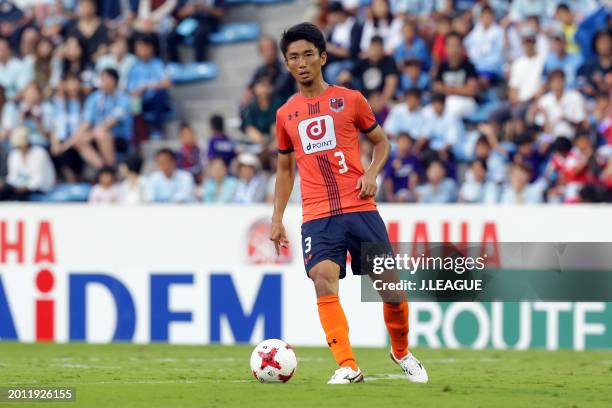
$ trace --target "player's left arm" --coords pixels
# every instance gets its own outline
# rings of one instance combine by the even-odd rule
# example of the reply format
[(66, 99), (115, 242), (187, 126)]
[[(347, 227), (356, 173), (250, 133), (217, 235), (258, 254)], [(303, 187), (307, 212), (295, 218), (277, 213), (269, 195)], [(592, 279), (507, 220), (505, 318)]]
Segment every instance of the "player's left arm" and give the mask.
[(388, 158), (390, 149), (390, 144), (384, 130), (378, 124), (374, 129), (367, 133), (366, 132), (366, 137), (374, 144), (372, 161), (362, 176), (358, 180), (356, 188), (360, 190), (359, 197), (363, 199), (376, 196), (377, 188), (376, 180), (378, 175), (383, 169)]

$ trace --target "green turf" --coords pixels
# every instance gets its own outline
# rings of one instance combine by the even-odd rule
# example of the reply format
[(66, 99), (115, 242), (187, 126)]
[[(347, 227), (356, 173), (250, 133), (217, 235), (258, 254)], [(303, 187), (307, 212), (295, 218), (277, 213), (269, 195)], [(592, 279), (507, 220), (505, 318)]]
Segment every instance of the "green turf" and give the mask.
[[(135, 407), (280, 407), (365, 407), (370, 408), (409, 407), (612, 407), (612, 352), (600, 351), (583, 352), (434, 350), (420, 349), (414, 351), (429, 371), (430, 383), (426, 385), (412, 384), (401, 378), (399, 369), (388, 360), (387, 349), (356, 349), (356, 354), (366, 377), (366, 383), (346, 386), (327, 386), (325, 382), (335, 368), (327, 349), (297, 347), (298, 369), (293, 379), (287, 384), (260, 384), (251, 377), (249, 366), (250, 346), (187, 346), (114, 344), (106, 345), (66, 344), (26, 344), (0, 343), (0, 386), (71, 386), (76, 388), (77, 401), (70, 403), (53, 403), (51, 407), (110, 407), (114, 408)], [(27, 403), (12, 404), (0, 402), (0, 408), (32, 406)]]

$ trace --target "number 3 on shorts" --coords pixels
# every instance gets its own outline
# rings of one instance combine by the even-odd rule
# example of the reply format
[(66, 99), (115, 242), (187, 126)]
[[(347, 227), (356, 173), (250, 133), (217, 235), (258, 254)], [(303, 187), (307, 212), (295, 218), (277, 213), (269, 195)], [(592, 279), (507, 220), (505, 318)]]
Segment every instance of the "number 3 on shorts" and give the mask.
[(342, 151), (336, 151), (334, 154), (335, 157), (339, 157), (339, 159), (338, 163), (340, 167), (339, 172), (341, 174), (345, 174), (348, 170), (348, 166), (347, 166), (344, 154)]
[(304, 252), (306, 253), (310, 252), (311, 248), (311, 237), (309, 236), (304, 239), (304, 244), (305, 248)]

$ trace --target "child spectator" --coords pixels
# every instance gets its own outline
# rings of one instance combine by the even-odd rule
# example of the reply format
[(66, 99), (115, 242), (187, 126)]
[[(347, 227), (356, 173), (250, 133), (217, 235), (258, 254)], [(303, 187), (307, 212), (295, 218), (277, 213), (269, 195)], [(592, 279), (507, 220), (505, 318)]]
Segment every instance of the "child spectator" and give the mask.
[(191, 174), (183, 170), (176, 168), (176, 155), (171, 149), (163, 148), (156, 153), (156, 161), (158, 169), (149, 176), (146, 182), (145, 195), (145, 201), (152, 203), (184, 203), (193, 201), (194, 180)]
[(206, 169), (207, 173), (202, 188), (202, 201), (205, 203), (230, 203), (234, 198), (238, 182), (236, 178), (228, 174), (228, 167), (224, 159), (220, 157), (215, 157), (210, 160)]
[(188, 123), (182, 123), (179, 134), (179, 140), (181, 144), (177, 156), (177, 168), (187, 171), (193, 176), (197, 184), (199, 184), (199, 180), (201, 180), (203, 167), (202, 166), (202, 157), (201, 152), (193, 127)]
[(443, 162), (439, 159), (434, 159), (430, 161), (426, 171), (427, 183), (423, 185), (416, 187), (416, 191), (417, 201), (420, 203), (433, 203), (442, 204), (457, 202), (457, 187), (455, 182), (453, 179), (446, 177), (446, 170)]
[(509, 184), (504, 188), (501, 194), (500, 203), (503, 204), (534, 204), (541, 203), (543, 200), (544, 185), (540, 182), (530, 183), (532, 171), (531, 167), (525, 163), (513, 163), (511, 167)]
[(121, 203), (131, 205), (145, 202), (146, 182), (144, 178), (140, 175), (142, 168), (143, 160), (137, 155), (130, 155), (124, 162), (120, 164), (119, 169), (120, 174), (123, 180), (119, 186), (120, 192), (120, 199)]
[(236, 155), (236, 144), (225, 134), (224, 118), (220, 115), (211, 115), (209, 122), (210, 131), (211, 135), (208, 142), (207, 156), (208, 160), (218, 157), (222, 158), (228, 167)]
[(471, 162), (469, 170), (466, 173), (465, 180), (461, 186), (459, 194), (459, 201), (467, 203), (494, 204), (498, 202), (498, 188), (496, 184), (487, 180), (487, 165), (485, 160), (481, 159), (476, 159)]
[(259, 159), (255, 155), (244, 153), (238, 156), (238, 183), (233, 201), (234, 203), (246, 204), (259, 203), (263, 202), (265, 197), (266, 185), (264, 177), (258, 173), (261, 167)]
[(119, 187), (115, 183), (115, 168), (108, 166), (104, 166), (99, 171), (97, 177), (97, 184), (93, 186), (90, 192), (88, 200), (89, 203), (98, 204), (104, 204), (119, 203), (121, 195)]
[(386, 200), (390, 202), (416, 202), (415, 189), (422, 171), (422, 166), (420, 161), (416, 155), (412, 152), (414, 145), (414, 140), (408, 133), (402, 132), (397, 136), (395, 154), (388, 160), (384, 170), (384, 184)]

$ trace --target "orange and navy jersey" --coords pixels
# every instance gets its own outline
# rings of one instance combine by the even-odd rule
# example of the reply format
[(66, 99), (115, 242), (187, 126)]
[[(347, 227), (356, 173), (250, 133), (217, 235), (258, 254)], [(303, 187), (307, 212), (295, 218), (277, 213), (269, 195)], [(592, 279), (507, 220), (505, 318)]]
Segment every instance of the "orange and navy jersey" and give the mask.
[(341, 87), (330, 85), (321, 95), (311, 98), (305, 97), (298, 93), (277, 110), (276, 125), (279, 153), (286, 154), (294, 151), (300, 176), (303, 208), (303, 222), (315, 219), (353, 212), (376, 210), (374, 198), (360, 199), (356, 187), (358, 179), (364, 174), (360, 153), (359, 140), (360, 132), (368, 133), (376, 128), (377, 123), (371, 108), (361, 93)]

